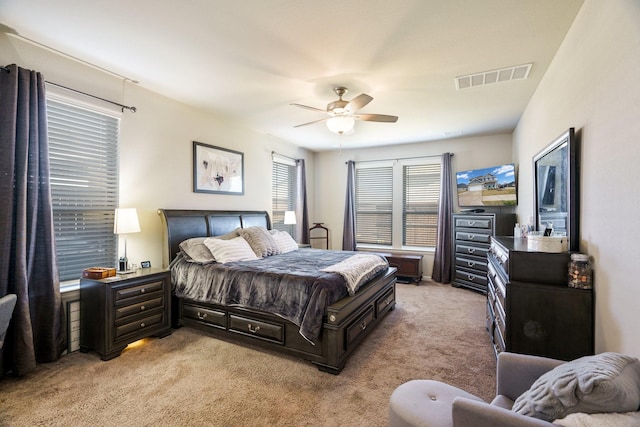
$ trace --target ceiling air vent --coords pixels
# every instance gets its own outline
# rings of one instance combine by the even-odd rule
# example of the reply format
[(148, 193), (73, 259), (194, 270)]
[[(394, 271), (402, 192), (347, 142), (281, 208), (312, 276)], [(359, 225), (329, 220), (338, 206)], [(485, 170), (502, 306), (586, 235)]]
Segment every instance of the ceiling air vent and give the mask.
[(456, 86), (458, 90), (474, 87), (514, 80), (527, 79), (532, 66), (532, 63), (495, 70), (489, 71), (461, 76), (455, 78)]

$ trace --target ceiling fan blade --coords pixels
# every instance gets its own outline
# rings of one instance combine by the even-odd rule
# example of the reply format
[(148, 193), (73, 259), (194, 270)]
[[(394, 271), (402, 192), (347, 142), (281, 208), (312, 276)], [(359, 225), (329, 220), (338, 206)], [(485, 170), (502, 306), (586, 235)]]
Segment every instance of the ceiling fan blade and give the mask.
[(357, 120), (367, 121), (382, 122), (388, 122), (393, 123), (397, 122), (398, 118), (397, 116), (377, 114), (359, 114), (352, 117)]
[(372, 97), (366, 94), (360, 94), (349, 102), (345, 107), (345, 109), (351, 111), (352, 113), (358, 111), (372, 101), (373, 99)]
[(321, 119), (305, 123), (297, 125), (294, 126), (294, 128), (305, 126), (320, 122), (326, 121), (329, 118), (323, 118), (325, 119)]
[(309, 106), (295, 103), (293, 103), (289, 105), (295, 106), (306, 109), (319, 112), (326, 113), (326, 111), (325, 110), (314, 107)]

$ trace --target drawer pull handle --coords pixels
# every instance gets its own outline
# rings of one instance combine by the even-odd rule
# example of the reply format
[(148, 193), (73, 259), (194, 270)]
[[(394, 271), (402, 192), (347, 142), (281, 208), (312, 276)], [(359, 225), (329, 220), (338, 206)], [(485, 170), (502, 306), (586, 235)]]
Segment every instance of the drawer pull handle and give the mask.
[(384, 302), (384, 306), (386, 306), (390, 304), (393, 300), (393, 298), (387, 298)]
[(140, 308), (141, 311), (144, 311), (146, 308), (143, 304)]
[(140, 325), (141, 328), (144, 328), (146, 325), (143, 321)]
[(468, 248), (468, 253), (474, 254), (473, 253), (475, 252), (475, 248)]
[(470, 275), (468, 275), (468, 279), (469, 281), (473, 281), (474, 279), (474, 277)]
[(360, 326), (361, 330), (365, 331), (364, 330), (366, 329), (367, 325), (366, 321), (363, 321), (361, 325)]
[(199, 320), (205, 320), (207, 317), (207, 313), (203, 313), (198, 311), (196, 314)]
[(468, 222), (469, 224), (469, 225), (473, 226), (475, 223), (476, 222), (472, 220)]
[(467, 261), (469, 262), (467, 263), (469, 267), (471, 267), (475, 266), (475, 262), (471, 261)]
[(143, 294), (145, 293), (145, 288), (141, 288), (140, 293)]
[(252, 324), (248, 324), (248, 328), (249, 332), (253, 333), (257, 333), (260, 329), (260, 326), (257, 326), (253, 327)]
[(468, 235), (468, 239), (470, 240), (474, 240), (475, 236), (473, 235)]

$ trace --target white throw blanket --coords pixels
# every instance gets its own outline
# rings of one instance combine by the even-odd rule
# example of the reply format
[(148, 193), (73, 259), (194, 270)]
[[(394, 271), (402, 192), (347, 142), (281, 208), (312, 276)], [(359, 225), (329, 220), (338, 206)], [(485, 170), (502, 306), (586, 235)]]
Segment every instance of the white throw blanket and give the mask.
[(322, 269), (320, 271), (329, 272), (333, 272), (342, 276), (345, 280), (347, 284), (347, 288), (349, 295), (354, 295), (362, 283), (366, 281), (383, 268), (389, 267), (386, 259), (377, 254), (357, 253), (343, 261)]
[(640, 412), (629, 412), (625, 413), (601, 413), (593, 414), (577, 413), (569, 415), (562, 419), (555, 420), (554, 424), (565, 427), (636, 427), (640, 426)]

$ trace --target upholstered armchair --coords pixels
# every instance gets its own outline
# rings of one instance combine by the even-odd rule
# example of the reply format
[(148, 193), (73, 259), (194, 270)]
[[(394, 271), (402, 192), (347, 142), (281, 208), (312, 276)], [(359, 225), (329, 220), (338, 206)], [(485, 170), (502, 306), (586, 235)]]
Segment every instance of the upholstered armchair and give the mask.
[[(550, 388), (543, 384), (548, 389), (565, 388), (564, 393), (578, 396), (585, 401), (573, 401), (575, 412), (583, 412), (582, 408), (594, 409), (589, 412), (614, 412), (598, 406), (601, 402), (612, 407), (618, 406), (625, 411), (637, 411), (640, 403), (640, 360), (608, 352), (594, 357), (586, 364), (584, 358), (569, 362), (541, 357), (504, 352), (499, 354), (497, 364), (496, 396), (490, 403), (455, 387), (437, 381), (425, 380), (413, 380), (399, 386), (392, 394), (390, 399), (389, 422), (390, 427), (422, 426), (427, 427), (485, 427), (539, 426), (552, 427), (556, 425), (541, 419), (513, 411), (514, 404), (519, 397), (530, 392), (534, 399), (543, 394), (539, 389), (529, 392), (544, 380), (557, 381), (554, 377), (560, 368), (560, 381)], [(593, 395), (591, 401), (584, 390), (576, 390), (591, 381)], [(604, 379), (595, 377), (589, 371), (605, 372), (611, 376)], [(546, 410), (548, 401), (544, 401), (542, 407)], [(603, 398), (603, 392), (612, 397)], [(609, 365), (611, 358), (616, 362)], [(558, 395), (549, 397), (556, 400)], [(610, 367), (617, 363), (616, 368)]]
[(8, 294), (0, 299), (0, 350), (3, 346), (5, 337), (12, 315), (17, 300), (17, 296), (14, 294)]

